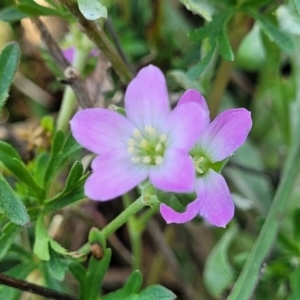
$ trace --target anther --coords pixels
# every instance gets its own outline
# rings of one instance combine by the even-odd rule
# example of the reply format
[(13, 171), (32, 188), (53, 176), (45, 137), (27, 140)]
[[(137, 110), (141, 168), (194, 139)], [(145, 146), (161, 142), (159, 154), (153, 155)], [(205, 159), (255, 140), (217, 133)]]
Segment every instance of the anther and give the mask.
[(133, 146), (129, 146), (127, 149), (127, 152), (130, 153), (134, 153), (135, 152), (135, 148)]
[(136, 141), (133, 139), (129, 139), (127, 143), (129, 146), (135, 146), (136, 145)]
[(155, 151), (158, 152), (163, 148), (161, 143), (158, 143), (155, 147)]
[(151, 157), (149, 156), (144, 156), (142, 160), (143, 163), (147, 164), (151, 163)]
[(142, 158), (138, 157), (135, 156), (131, 158), (131, 161), (134, 163), (138, 163), (142, 160), (140, 159)]
[(167, 135), (165, 134), (161, 134), (159, 138), (160, 143), (161, 142), (165, 142), (167, 138)]
[(155, 129), (151, 126), (150, 125), (146, 125), (145, 127), (145, 131), (150, 135), (155, 135), (156, 133)]
[(141, 148), (146, 149), (149, 147), (149, 142), (145, 139), (143, 139), (140, 143)]
[(155, 157), (155, 163), (156, 165), (160, 165), (163, 161), (163, 157), (162, 156), (159, 156)]
[(141, 133), (138, 129), (134, 129), (133, 134), (134, 136), (138, 138), (142, 137), (142, 135)]

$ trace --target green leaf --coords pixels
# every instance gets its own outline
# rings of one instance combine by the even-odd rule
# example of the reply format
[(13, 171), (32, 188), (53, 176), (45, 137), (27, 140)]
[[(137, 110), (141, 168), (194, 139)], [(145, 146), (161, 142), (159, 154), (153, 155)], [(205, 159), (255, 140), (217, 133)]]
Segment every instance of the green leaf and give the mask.
[(299, 15), (300, 13), (300, 0), (294, 0), (295, 6), (298, 13)]
[(1, 141), (0, 142), (0, 159), (5, 166), (10, 171), (18, 178), (31, 188), (39, 195), (42, 193), (41, 189), (39, 188), (26, 167), (22, 161), (21, 158), (16, 150), (9, 144), (5, 142)]
[(265, 6), (271, 3), (272, 2), (274, 1), (272, 0), (249, 0), (241, 4), (240, 9), (258, 8), (259, 8), (263, 6)]
[(204, 57), (195, 65), (188, 70), (187, 75), (190, 80), (196, 80), (206, 68), (210, 62), (214, 52), (216, 44), (214, 42), (213, 45), (210, 45), (210, 49), (209, 49)]
[(197, 198), (196, 193), (187, 193), (183, 194), (177, 193), (165, 192), (157, 189), (156, 194), (159, 201), (167, 205), (172, 208), (176, 211), (179, 212), (184, 212), (186, 208), (186, 206)]
[(68, 270), (68, 265), (69, 263), (67, 259), (63, 258), (55, 251), (50, 247), (49, 251), (50, 255), (50, 259), (46, 264), (48, 268), (50, 273), (53, 277), (59, 281), (61, 281), (64, 279), (65, 275), (65, 274)]
[(16, 42), (12, 42), (12, 43), (7, 44), (2, 50), (0, 54), (0, 79), (1, 77), (0, 84), (0, 112), (4, 105), (7, 98), (10, 87), (13, 81), (19, 64), (20, 58), (20, 50), (19, 46)]
[(81, 299), (97, 300), (98, 298), (99, 292), (102, 282), (104, 276), (109, 266), (111, 257), (111, 249), (105, 249), (104, 251), (104, 255), (101, 259), (97, 259), (92, 256), (90, 259), (86, 275), (85, 283), (82, 291), (82, 295)]
[(107, 19), (107, 11), (106, 7), (102, 4), (100, 0), (78, 0), (78, 5), (79, 9), (85, 18), (89, 20), (93, 20), (93, 21), (101, 18), (106, 19)]
[(49, 236), (44, 224), (43, 218), (42, 216), (37, 219), (35, 231), (35, 242), (33, 252), (42, 260), (48, 261), (50, 260), (49, 243)]
[(70, 191), (76, 187), (83, 174), (83, 166), (81, 162), (77, 161), (73, 164), (73, 165), (68, 176), (67, 180), (65, 185), (64, 192), (66, 192)]
[(238, 231), (236, 226), (232, 226), (232, 227), (228, 229), (218, 242), (214, 247), (205, 263), (204, 274), (204, 282), (206, 287), (210, 294), (217, 298), (219, 298), (224, 290), (233, 282), (234, 278), (234, 274), (232, 269), (228, 261), (227, 254), (229, 246), (232, 240)]
[(65, 139), (65, 135), (63, 131), (59, 130), (55, 133), (52, 143), (51, 148), (51, 154), (52, 156), (56, 156), (61, 150), (64, 144)]
[(9, 22), (12, 23), (20, 20), (25, 17), (27, 17), (27, 14), (25, 14), (19, 11), (14, 7), (7, 7), (0, 11), (0, 20), (5, 22)]
[(14, 192), (1, 173), (0, 174), (0, 207), (4, 212), (5, 214), (13, 223), (24, 226), (29, 226), (30, 222), (30, 219), (28, 214), (26, 208), (23, 203), (17, 196)]
[(80, 185), (78, 185), (75, 189), (70, 192), (66, 194), (60, 194), (54, 198), (48, 201), (45, 206), (42, 214), (46, 214), (55, 211), (73, 203), (84, 198), (85, 198), (84, 188), (84, 184), (86, 177), (85, 177), (80, 181)]
[(130, 276), (123, 287), (120, 289), (114, 292), (108, 294), (103, 297), (103, 300), (116, 300), (120, 299), (124, 300), (128, 297), (134, 294), (137, 294), (141, 286), (142, 282), (142, 275), (140, 271), (139, 270), (135, 270)]
[(272, 24), (265, 19), (265, 18), (258, 14), (254, 12), (251, 12), (251, 14), (257, 21), (261, 28), (271, 41), (275, 42), (280, 49), (285, 52), (290, 53), (294, 52), (295, 51), (295, 47), (293, 41), (285, 34)]
[(292, 217), (293, 227), (293, 234), (294, 240), (298, 242), (299, 248), (300, 246), (300, 208), (296, 208), (293, 213)]
[(32, 17), (45, 16), (52, 16), (63, 17), (63, 16), (60, 12), (60, 10), (51, 8), (50, 7), (42, 6), (38, 4), (34, 1), (30, 0), (25, 0), (27, 1), (22, 1), (19, 5), (18, 3), (17, 9), (21, 12), (27, 14), (27, 15)]
[(22, 229), (23, 228), (13, 223), (10, 222), (6, 224), (1, 233), (0, 238), (0, 246), (1, 244), (0, 251), (0, 259), (2, 259), (6, 254), (10, 247), (14, 241), (16, 237)]
[(290, 277), (290, 286), (292, 291), (290, 292), (288, 297), (287, 300), (296, 300), (300, 299), (300, 284), (299, 286), (300, 278), (300, 266), (297, 266), (297, 267), (292, 273)]
[(186, 90), (189, 89), (203, 90), (203, 89), (200, 84), (200, 83), (193, 81), (189, 79), (186, 73), (180, 70), (172, 70), (168, 72), (168, 75), (174, 79), (177, 84), (181, 87)]
[(232, 61), (234, 60), (234, 55), (231, 47), (226, 33), (225, 34), (225, 30), (222, 30), (218, 37), (219, 50), (221, 55), (225, 60)]
[(213, 1), (207, 1), (187, 0), (180, 0), (181, 3), (183, 3), (187, 10), (191, 11), (192, 13), (197, 14), (203, 17), (206, 21), (210, 21), (212, 20), (212, 16), (215, 12), (215, 7), (212, 2)]
[(158, 300), (156, 299), (165, 300), (173, 300), (177, 298), (175, 294), (173, 292), (166, 288), (160, 285), (155, 284), (148, 287), (139, 294), (139, 300)]

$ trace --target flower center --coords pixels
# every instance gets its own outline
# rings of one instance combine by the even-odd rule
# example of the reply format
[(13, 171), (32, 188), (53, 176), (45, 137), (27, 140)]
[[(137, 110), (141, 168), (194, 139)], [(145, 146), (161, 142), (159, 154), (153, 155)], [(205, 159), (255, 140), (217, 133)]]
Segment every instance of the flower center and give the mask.
[(193, 157), (194, 161), (194, 165), (197, 172), (197, 176), (200, 176), (204, 174), (209, 168), (209, 166), (210, 162), (203, 156)]
[(166, 144), (167, 134), (158, 134), (152, 126), (148, 125), (144, 127), (144, 132), (137, 129), (134, 129), (132, 137), (127, 141), (128, 147), (126, 151), (132, 155), (131, 160), (135, 163), (141, 163), (149, 165), (160, 165), (163, 161), (164, 153), (166, 148)]

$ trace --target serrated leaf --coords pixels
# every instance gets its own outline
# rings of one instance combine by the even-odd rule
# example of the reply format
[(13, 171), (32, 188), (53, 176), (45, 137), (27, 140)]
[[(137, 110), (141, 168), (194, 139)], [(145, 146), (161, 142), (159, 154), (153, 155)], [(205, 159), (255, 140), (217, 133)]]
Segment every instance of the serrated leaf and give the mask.
[(293, 41), (285, 34), (272, 24), (265, 19), (265, 18), (258, 14), (254, 12), (251, 12), (251, 14), (257, 21), (263, 31), (268, 37), (271, 41), (275, 42), (280, 49), (285, 52), (290, 53), (294, 52), (295, 51), (295, 47)]
[(9, 249), (11, 245), (14, 241), (16, 237), (22, 229), (23, 228), (13, 223), (10, 222), (6, 224), (1, 233), (0, 238), (0, 246), (1, 244), (0, 251), (0, 259), (4, 257)]
[(215, 12), (215, 8), (213, 4), (212, 3), (207, 1), (187, 0), (180, 0), (180, 1), (186, 8), (188, 10), (195, 14), (197, 14), (203, 17), (206, 21), (210, 21), (212, 20), (212, 16)]
[(195, 65), (188, 70), (187, 75), (190, 80), (196, 80), (206, 68), (210, 62), (212, 58), (215, 48), (216, 44), (214, 42), (214, 44), (210, 46), (210, 48), (207, 52), (205, 56)]
[(0, 159), (7, 169), (13, 173), (18, 179), (22, 181), (31, 188), (39, 195), (42, 193), (41, 189), (39, 188), (19, 156), (18, 152), (9, 144), (5, 142), (1, 141), (0, 142)]
[(234, 227), (229, 228), (214, 247), (205, 263), (204, 274), (204, 282), (206, 287), (210, 294), (217, 298), (220, 297), (225, 288), (229, 286), (233, 282), (234, 278), (234, 274), (232, 269), (228, 261), (227, 253), (230, 244), (232, 240), (237, 233), (237, 226), (232, 226)]
[(56, 280), (61, 281), (64, 279), (65, 275), (65, 274), (68, 270), (68, 263), (67, 259), (60, 257), (60, 255), (55, 251), (51, 248), (49, 250), (50, 255), (50, 259), (46, 264), (48, 268), (50, 273)]
[(14, 192), (10, 185), (7, 182), (1, 173), (0, 174), (0, 206), (2, 210), (3, 210), (5, 214), (13, 223), (24, 226), (29, 226), (30, 222), (30, 219), (26, 208), (21, 200), (17, 196)]
[(23, 18), (27, 17), (27, 14), (25, 14), (19, 11), (14, 7), (6, 7), (0, 11), (0, 20), (5, 22), (9, 22), (12, 23), (20, 20)]
[(114, 292), (108, 294), (103, 297), (103, 300), (124, 300), (128, 299), (128, 297), (132, 295), (137, 294), (141, 286), (142, 282), (142, 275), (140, 271), (137, 270), (133, 272), (132, 273), (122, 288)]
[(219, 34), (218, 38), (219, 50), (221, 55), (225, 60), (232, 61), (234, 60), (234, 54), (233, 52), (229, 41), (227, 35), (224, 30)]
[(37, 220), (36, 224), (35, 233), (35, 242), (33, 252), (42, 260), (48, 261), (50, 260), (49, 243), (49, 236), (44, 224), (43, 217), (39, 217)]
[(20, 59), (20, 55), (21, 55), (19, 46), (16, 42), (12, 42), (12, 43), (7, 44), (2, 50), (0, 54), (0, 79), (1, 77), (0, 84), (0, 112), (4, 105), (6, 100), (7, 99), (9, 90), (15, 76), (19, 63)]
[(78, 6), (80, 11), (86, 19), (94, 21), (94, 20), (101, 19), (99, 18), (107, 19), (107, 11), (106, 7), (102, 4), (100, 0), (78, 0)]
[(156, 299), (165, 300), (173, 300), (177, 298), (175, 294), (173, 292), (166, 288), (160, 285), (155, 284), (157, 285), (152, 285), (148, 287), (139, 294), (139, 300), (158, 300)]

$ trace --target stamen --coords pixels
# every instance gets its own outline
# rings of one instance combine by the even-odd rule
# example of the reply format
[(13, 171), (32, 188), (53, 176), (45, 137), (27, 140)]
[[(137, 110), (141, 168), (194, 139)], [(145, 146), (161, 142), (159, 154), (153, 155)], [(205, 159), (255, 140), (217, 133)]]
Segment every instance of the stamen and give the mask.
[(131, 158), (131, 161), (134, 163), (139, 163), (141, 161), (141, 157), (137, 157), (135, 156)]
[(165, 142), (167, 138), (167, 135), (165, 134), (161, 134), (159, 140), (161, 142)]
[(135, 151), (135, 147), (131, 146), (130, 145), (127, 149), (127, 152), (130, 153), (134, 153)]
[(155, 129), (151, 126), (150, 125), (146, 125), (145, 127), (145, 131), (150, 135), (155, 135), (156, 133)]
[(136, 141), (133, 139), (129, 139), (127, 143), (129, 146), (135, 146), (136, 145)]
[(155, 147), (155, 151), (158, 152), (163, 148), (162, 144), (160, 143), (158, 143)]
[(195, 164), (195, 169), (199, 172), (197, 173), (203, 174), (204, 172), (199, 166)]
[(134, 129), (133, 134), (134, 136), (138, 138), (142, 137), (142, 135), (141, 133), (138, 129)]
[(205, 172), (200, 168), (199, 164), (204, 160), (204, 157), (201, 157), (196, 161), (194, 163), (195, 168), (198, 173), (202, 174)]
[(155, 163), (156, 165), (160, 165), (163, 161), (163, 157), (162, 156), (159, 156), (155, 157)]
[(144, 156), (142, 160), (143, 163), (148, 164), (151, 162), (151, 157), (149, 156)]

